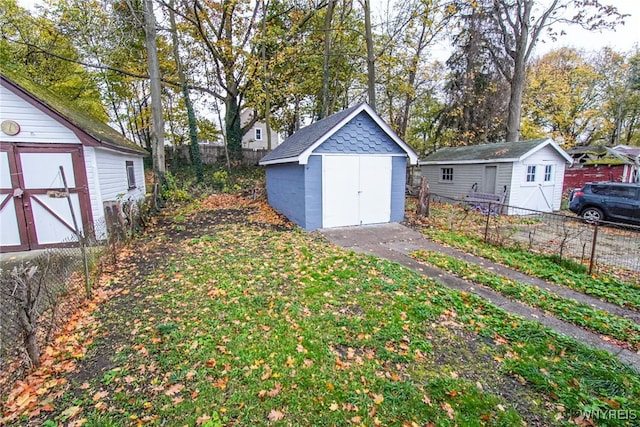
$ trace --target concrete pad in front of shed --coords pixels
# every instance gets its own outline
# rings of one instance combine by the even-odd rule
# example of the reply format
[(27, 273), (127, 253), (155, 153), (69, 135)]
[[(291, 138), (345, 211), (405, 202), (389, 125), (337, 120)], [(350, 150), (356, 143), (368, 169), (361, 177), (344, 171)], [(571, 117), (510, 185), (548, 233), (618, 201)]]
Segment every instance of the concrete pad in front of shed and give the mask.
[(407, 227), (397, 223), (386, 223), (380, 224), (319, 229), (318, 231), (334, 244), (347, 248), (362, 247), (389, 242), (420, 240), (424, 239), (420, 233)]

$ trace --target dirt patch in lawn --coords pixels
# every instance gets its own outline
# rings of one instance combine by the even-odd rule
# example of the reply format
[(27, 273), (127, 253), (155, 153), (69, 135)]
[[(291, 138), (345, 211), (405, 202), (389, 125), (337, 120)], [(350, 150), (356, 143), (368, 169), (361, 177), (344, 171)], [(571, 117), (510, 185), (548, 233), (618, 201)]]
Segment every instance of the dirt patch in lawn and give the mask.
[(436, 326), (431, 334), (427, 337), (432, 347), (432, 354), (420, 365), (416, 366), (416, 374), (422, 374), (428, 377), (436, 376), (443, 377), (462, 378), (476, 385), (479, 389), (501, 397), (512, 405), (529, 426), (547, 426), (555, 424), (548, 409), (551, 402), (543, 396), (530, 390), (527, 386), (520, 383), (515, 378), (501, 373), (500, 363), (495, 359), (500, 358), (498, 349), (493, 340), (467, 331), (447, 321), (446, 326)]

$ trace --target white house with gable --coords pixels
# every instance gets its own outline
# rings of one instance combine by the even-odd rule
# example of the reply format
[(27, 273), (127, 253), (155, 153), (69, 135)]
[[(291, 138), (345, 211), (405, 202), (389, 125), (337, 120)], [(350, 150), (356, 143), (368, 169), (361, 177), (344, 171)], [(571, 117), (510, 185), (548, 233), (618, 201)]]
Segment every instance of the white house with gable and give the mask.
[[(268, 144), (266, 124), (264, 122), (256, 121), (250, 130), (242, 137), (242, 148), (251, 149), (268, 149)], [(245, 108), (241, 113), (241, 126), (244, 127), (253, 119), (253, 111)], [(278, 133), (271, 129), (271, 148), (273, 149), (279, 145), (280, 141)]]
[(9, 252), (53, 247), (76, 240), (75, 227), (86, 234), (93, 230), (99, 239), (106, 237), (105, 207), (125, 200), (138, 201), (145, 197), (143, 158), (148, 155), (147, 151), (129, 141), (112, 128), (68, 106), (53, 93), (18, 76), (0, 75), (0, 252)]

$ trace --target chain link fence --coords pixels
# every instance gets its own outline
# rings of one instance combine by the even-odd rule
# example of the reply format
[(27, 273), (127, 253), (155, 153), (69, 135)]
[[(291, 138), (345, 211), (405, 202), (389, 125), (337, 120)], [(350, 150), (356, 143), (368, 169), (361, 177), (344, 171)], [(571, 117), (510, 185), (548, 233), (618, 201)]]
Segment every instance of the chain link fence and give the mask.
[(90, 296), (92, 285), (105, 269), (116, 268), (117, 253), (136, 231), (144, 227), (149, 214), (147, 205), (130, 206), (113, 204), (105, 207), (106, 218), (84, 231), (79, 238), (74, 235), (54, 248), (13, 254), (5, 254), (0, 265), (0, 374), (3, 378), (0, 384), (11, 381), (11, 377), (17, 378), (22, 374), (9, 368), (12, 361), (23, 369), (39, 363), (40, 350), (44, 349), (67, 319)]
[(505, 247), (514, 246), (524, 247), (531, 251), (553, 255), (572, 260), (588, 266), (590, 274), (603, 273), (612, 269), (640, 282), (640, 227), (631, 225), (603, 221), (597, 224), (587, 223), (581, 218), (571, 215), (544, 212), (506, 205), (495, 202), (467, 202), (434, 194), (429, 194), (429, 208), (432, 217), (439, 221), (444, 222), (444, 226), (482, 238), (486, 242)]

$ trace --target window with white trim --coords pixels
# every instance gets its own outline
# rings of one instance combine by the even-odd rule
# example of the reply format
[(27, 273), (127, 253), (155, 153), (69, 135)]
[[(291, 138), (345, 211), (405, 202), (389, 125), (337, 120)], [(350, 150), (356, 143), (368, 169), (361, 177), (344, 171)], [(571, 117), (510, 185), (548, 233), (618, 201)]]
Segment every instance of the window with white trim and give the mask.
[(443, 181), (447, 181), (452, 182), (453, 180), (453, 168), (441, 168), (441, 180)]
[(534, 165), (528, 165), (527, 168), (526, 182), (535, 182), (536, 178), (536, 166)]
[(126, 167), (126, 171), (128, 184), (128, 188), (131, 189), (137, 188), (136, 187), (135, 171), (133, 161), (126, 161), (125, 163)]
[(262, 140), (262, 129), (260, 128), (255, 128), (255, 140), (258, 141)]
[(544, 181), (547, 182), (553, 181), (552, 180), (552, 165), (546, 165), (545, 168)]

